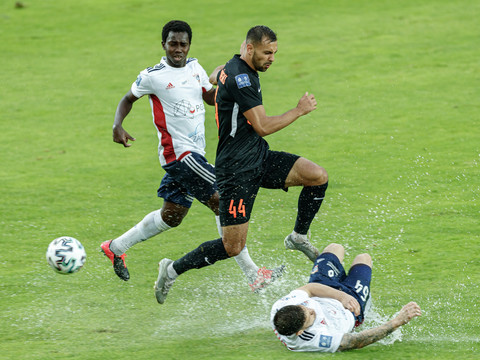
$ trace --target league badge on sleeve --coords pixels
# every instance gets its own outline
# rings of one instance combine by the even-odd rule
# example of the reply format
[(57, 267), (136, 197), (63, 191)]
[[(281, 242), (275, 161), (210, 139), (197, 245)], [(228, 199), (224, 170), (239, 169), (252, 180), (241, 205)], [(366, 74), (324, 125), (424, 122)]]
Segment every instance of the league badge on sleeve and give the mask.
[(240, 74), (236, 76), (235, 77), (235, 81), (236, 79), (237, 87), (240, 89), (249, 86), (251, 86), (251, 83), (249, 78), (247, 74)]
[(320, 336), (319, 347), (327, 348), (331, 347), (332, 339), (332, 337), (330, 336), (322, 335)]

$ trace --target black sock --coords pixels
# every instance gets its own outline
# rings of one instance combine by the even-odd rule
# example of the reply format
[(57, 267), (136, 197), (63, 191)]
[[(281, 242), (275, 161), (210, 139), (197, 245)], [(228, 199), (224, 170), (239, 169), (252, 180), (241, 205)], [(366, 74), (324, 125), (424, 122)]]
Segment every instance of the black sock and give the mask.
[(300, 234), (307, 234), (309, 228), (315, 216), (319, 210), (325, 196), (325, 193), (328, 186), (328, 182), (324, 184), (317, 186), (304, 187), (301, 192), (299, 197), (298, 204), (298, 211), (294, 231)]
[(176, 272), (179, 275), (189, 270), (193, 269), (197, 269), (214, 264), (216, 261), (223, 260), (229, 258), (229, 257), (225, 249), (221, 238), (216, 240), (208, 241), (203, 243), (198, 247), (173, 263), (173, 267)]

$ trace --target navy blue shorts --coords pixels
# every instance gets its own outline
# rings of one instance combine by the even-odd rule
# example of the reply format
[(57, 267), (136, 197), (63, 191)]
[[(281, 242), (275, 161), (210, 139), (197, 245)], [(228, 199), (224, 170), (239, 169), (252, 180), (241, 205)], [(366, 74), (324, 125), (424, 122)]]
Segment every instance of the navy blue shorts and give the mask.
[(233, 174), (217, 174), (220, 197), (219, 209), (220, 213), (220, 221), (222, 226), (242, 224), (249, 221), (254, 202), (260, 187), (271, 189), (282, 189), (286, 191), (285, 182), (290, 171), (300, 156), (284, 152), (272, 151), (269, 150), (266, 159), (260, 168)]
[(354, 297), (359, 303), (361, 307), (361, 314), (355, 317), (357, 326), (363, 322), (364, 318), (364, 313), (366, 304), (370, 296), (370, 286), (372, 270), (367, 264), (357, 264), (352, 267), (347, 275), (343, 266), (340, 262), (337, 256), (332, 253), (322, 253), (317, 258), (312, 269), (309, 281), (311, 283), (319, 283), (342, 291)]
[(176, 160), (165, 165), (163, 168), (166, 172), (162, 180), (159, 188), (157, 194), (165, 200), (185, 207), (190, 208), (194, 198), (203, 203), (207, 202), (217, 190), (217, 185), (215, 177), (215, 170), (213, 165), (209, 164), (205, 157), (197, 153), (190, 152), (186, 152)]

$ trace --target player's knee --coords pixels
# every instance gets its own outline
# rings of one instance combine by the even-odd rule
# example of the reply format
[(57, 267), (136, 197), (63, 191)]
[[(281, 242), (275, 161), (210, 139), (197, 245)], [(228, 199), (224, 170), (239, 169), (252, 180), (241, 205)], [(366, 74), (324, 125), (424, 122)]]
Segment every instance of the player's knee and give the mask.
[(229, 257), (233, 257), (239, 255), (243, 248), (241, 245), (242, 244), (229, 244), (224, 242), (225, 249)]
[(354, 260), (354, 264), (365, 264), (371, 267), (372, 267), (372, 260), (371, 256), (367, 253), (363, 253), (356, 256)]
[(325, 247), (323, 251), (324, 252), (334, 253), (335, 254), (344, 253), (344, 247), (340, 244), (335, 243), (331, 243)]
[(165, 212), (162, 214), (162, 218), (165, 223), (169, 226), (173, 228), (178, 226), (182, 223), (184, 216), (183, 214), (174, 213), (170, 212)]
[(215, 215), (219, 215), (219, 195), (218, 191), (214, 193), (208, 201), (204, 203), (207, 207), (211, 209), (215, 214)]
[(322, 185), (327, 183), (328, 181), (328, 174), (326, 170), (323, 167), (319, 166), (318, 166), (315, 172), (315, 181), (316, 185)]

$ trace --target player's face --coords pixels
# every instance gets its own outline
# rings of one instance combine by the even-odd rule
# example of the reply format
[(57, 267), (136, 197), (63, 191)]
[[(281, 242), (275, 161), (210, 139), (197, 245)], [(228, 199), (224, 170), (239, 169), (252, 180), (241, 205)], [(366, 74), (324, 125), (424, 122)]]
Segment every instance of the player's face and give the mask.
[(275, 55), (277, 51), (277, 42), (271, 42), (265, 38), (261, 43), (254, 46), (254, 51), (252, 57), (252, 63), (254, 67), (257, 71), (265, 72), (271, 66), (275, 59)]
[(306, 318), (303, 328), (304, 329), (305, 329), (309, 327), (314, 323), (316, 316), (316, 314), (314, 310), (310, 308), (300, 305), (303, 310), (305, 314)]
[(170, 31), (167, 38), (165, 44), (163, 41), (162, 44), (163, 48), (166, 52), (167, 64), (173, 67), (185, 67), (186, 63), (187, 56), (190, 48), (190, 43), (188, 35), (186, 32), (174, 32)]

